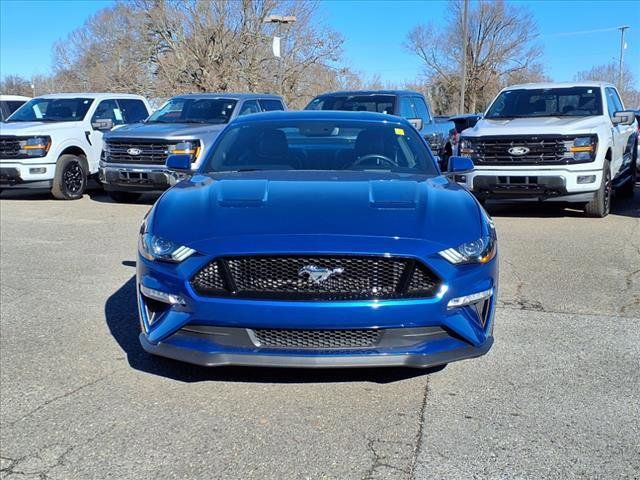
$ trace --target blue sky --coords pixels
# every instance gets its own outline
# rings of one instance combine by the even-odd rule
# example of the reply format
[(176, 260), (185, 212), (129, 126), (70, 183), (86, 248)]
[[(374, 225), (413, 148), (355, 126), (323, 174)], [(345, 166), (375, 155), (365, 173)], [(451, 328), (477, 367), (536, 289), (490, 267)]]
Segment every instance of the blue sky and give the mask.
[[(539, 41), (545, 50), (542, 59), (547, 74), (555, 81), (571, 80), (575, 72), (588, 69), (595, 65), (619, 60), (620, 33), (614, 28), (621, 25), (630, 25), (625, 36), (628, 46), (625, 52), (625, 63), (635, 72), (636, 86), (640, 86), (640, 0), (538, 0), (520, 3), (529, 7), (538, 23), (540, 34)], [(379, 74), (383, 82), (398, 83), (414, 79), (420, 71), (420, 64), (416, 58), (403, 50), (401, 46), (407, 32), (418, 23), (439, 22), (445, 17), (447, 1), (323, 0), (320, 7), (320, 18), (345, 37), (345, 63), (368, 76)], [(28, 77), (38, 73), (49, 73), (52, 63), (52, 46), (55, 41), (66, 37), (69, 32), (82, 25), (89, 16), (113, 2), (107, 0), (0, 0), (0, 75), (17, 74)]]

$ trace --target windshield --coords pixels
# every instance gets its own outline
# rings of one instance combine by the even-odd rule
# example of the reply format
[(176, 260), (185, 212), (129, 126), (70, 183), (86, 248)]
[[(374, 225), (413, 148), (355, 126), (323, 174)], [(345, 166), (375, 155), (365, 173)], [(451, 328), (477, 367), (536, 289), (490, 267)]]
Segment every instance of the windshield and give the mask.
[(244, 123), (224, 131), (213, 153), (205, 164), (203, 173), (221, 171), (282, 170), (335, 170), (386, 171), (438, 175), (434, 161), (419, 135), (412, 129), (384, 123), (341, 120), (298, 120), (291, 121)]
[(222, 99), (203, 99), (175, 98), (170, 100), (148, 118), (147, 123), (190, 123), (223, 124), (228, 123), (231, 117), (234, 108), (237, 102), (236, 100)]
[(508, 90), (501, 93), (492, 104), (485, 117), (489, 119), (561, 116), (593, 116), (602, 114), (602, 106), (600, 89), (595, 87), (572, 87), (571, 88), (525, 89)]
[(94, 100), (87, 98), (35, 98), (26, 103), (12, 114), (6, 122), (63, 122), (82, 121)]
[(364, 111), (382, 113), (393, 114), (395, 103), (395, 96), (391, 95), (361, 95), (343, 96), (329, 95), (327, 96), (321, 96), (313, 99), (305, 109), (308, 110), (330, 110), (353, 111)]

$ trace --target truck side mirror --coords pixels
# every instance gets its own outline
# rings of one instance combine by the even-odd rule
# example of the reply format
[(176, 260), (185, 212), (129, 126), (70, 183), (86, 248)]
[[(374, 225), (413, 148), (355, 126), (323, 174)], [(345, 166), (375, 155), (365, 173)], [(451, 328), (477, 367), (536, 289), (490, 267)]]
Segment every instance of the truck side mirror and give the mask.
[(635, 112), (627, 110), (623, 111), (616, 111), (613, 116), (611, 120), (614, 125), (632, 125), (635, 120)]
[(472, 160), (468, 157), (454, 156), (450, 156), (448, 163), (448, 174), (454, 174), (456, 175), (469, 173), (474, 170), (474, 165)]
[(175, 154), (168, 157), (166, 161), (166, 167), (170, 170), (181, 172), (191, 172), (191, 155), (187, 154)]
[(423, 127), (423, 120), (420, 118), (412, 118), (407, 120), (416, 130), (421, 130)]
[(96, 121), (92, 123), (92, 127), (94, 130), (103, 131), (108, 131), (113, 129), (114, 125), (114, 124), (113, 120), (109, 119), (97, 119)]

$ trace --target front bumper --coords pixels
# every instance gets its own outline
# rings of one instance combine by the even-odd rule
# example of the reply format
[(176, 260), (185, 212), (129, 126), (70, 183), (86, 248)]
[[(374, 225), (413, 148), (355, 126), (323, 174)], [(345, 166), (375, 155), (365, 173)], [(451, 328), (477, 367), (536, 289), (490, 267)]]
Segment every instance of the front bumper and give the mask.
[(471, 173), (456, 177), (456, 181), (465, 186), (478, 197), (484, 199), (496, 199), (570, 202), (581, 203), (590, 201), (599, 187), (602, 179), (602, 170), (577, 171), (565, 169), (534, 169), (485, 168), (479, 167)]
[(184, 177), (160, 165), (151, 166), (135, 165), (108, 164), (101, 161), (99, 171), (99, 178), (107, 190), (112, 190), (136, 192), (142, 193), (147, 192), (162, 191), (174, 185)]
[(51, 163), (46, 162), (46, 157), (38, 159), (38, 163), (32, 163), (22, 162), (17, 160), (13, 161), (4, 159), (0, 161), (0, 188), (32, 188), (36, 189), (43, 188), (51, 188), (53, 181), (56, 166), (55, 162)]
[[(492, 334), (497, 292), (498, 264), (497, 257), (485, 265), (455, 267), (436, 254), (422, 259), (442, 279), (445, 285), (435, 297), (410, 299), (339, 301), (314, 301), (252, 300), (236, 298), (199, 296), (188, 281), (199, 269), (214, 257), (196, 254), (179, 264), (152, 262), (138, 255), (137, 276), (137, 293), (141, 328), (140, 341), (144, 349), (150, 353), (204, 366), (234, 365), (288, 367), (345, 367), (404, 366), (425, 368), (483, 355), (489, 350), (493, 342)], [(373, 346), (360, 348), (312, 348), (265, 346), (252, 340), (252, 332), (261, 329), (296, 331), (348, 331), (367, 329), (379, 331), (382, 340)], [(487, 302), (482, 314), (472, 306), (448, 309), (446, 304), (453, 298), (482, 291), (493, 288), (494, 293)], [(184, 301), (173, 305), (154, 303), (141, 292), (141, 286), (177, 295)], [(409, 252), (396, 252), (405, 257)]]
[(390, 367), (428, 368), (457, 361), (481, 356), (488, 352), (494, 341), (492, 336), (488, 337), (479, 347), (465, 346), (449, 350), (431, 353), (365, 354), (355, 353), (339, 355), (287, 353), (288, 354), (276, 353), (266, 354), (258, 352), (252, 353), (239, 353), (220, 351), (209, 351), (190, 348), (180, 345), (186, 340), (179, 334), (170, 342), (163, 342), (156, 344), (150, 342), (147, 335), (140, 333), (139, 339), (144, 350), (152, 354), (207, 367), (232, 365), (243, 366), (316, 368)]

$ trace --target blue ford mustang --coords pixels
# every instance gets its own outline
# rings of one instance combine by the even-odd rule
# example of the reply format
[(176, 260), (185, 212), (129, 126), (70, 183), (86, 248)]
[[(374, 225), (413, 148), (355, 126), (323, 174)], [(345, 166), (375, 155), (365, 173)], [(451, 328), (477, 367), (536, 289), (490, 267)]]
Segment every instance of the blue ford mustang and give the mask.
[[(492, 345), (493, 318), (498, 284), (497, 244), (493, 223), (472, 195), (441, 173), (423, 137), (404, 119), (381, 114), (354, 112), (275, 112), (241, 117), (228, 125), (198, 172), (166, 192), (152, 208), (141, 227), (137, 268), (137, 283), (142, 347), (151, 353), (201, 365), (234, 365), (316, 367), (394, 366), (430, 367), (485, 354)], [(458, 175), (474, 166), (469, 159), (453, 157), (449, 168)], [(188, 170), (190, 157), (175, 155), (166, 162), (172, 170)]]

